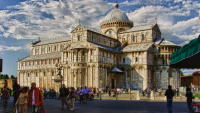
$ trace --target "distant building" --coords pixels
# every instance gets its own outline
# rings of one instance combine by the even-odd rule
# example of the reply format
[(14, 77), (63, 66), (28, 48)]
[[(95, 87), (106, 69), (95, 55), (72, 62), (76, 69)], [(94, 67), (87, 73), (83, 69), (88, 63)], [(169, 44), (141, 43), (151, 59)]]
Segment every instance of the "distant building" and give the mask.
[[(76, 28), (71, 31), (71, 37), (67, 37), (43, 41), (41, 41), (39, 37), (37, 41), (31, 43), (30, 48), (30, 55), (18, 61), (18, 72), (17, 76), (18, 82), (21, 86), (29, 86), (30, 88), (32, 82), (36, 82), (37, 87), (54, 88), (58, 91), (60, 85), (56, 85), (53, 80), (57, 75), (57, 70), (55, 64), (59, 64), (63, 66), (62, 74), (64, 79), (63, 83), (68, 87), (72, 86), (76, 88), (85, 86), (92, 87), (101, 87), (100, 82), (103, 87), (107, 86), (111, 88), (121, 87), (125, 88), (138, 89), (154, 88), (156, 87), (166, 89), (169, 84), (175, 87), (179, 87), (181, 82), (180, 75), (180, 69), (170, 68), (169, 66), (171, 54), (179, 49), (181, 47), (160, 37), (161, 36), (161, 32), (157, 22), (151, 24), (138, 26), (134, 26), (132, 21), (127, 16), (127, 15), (118, 8), (118, 4), (116, 3), (113, 10), (108, 13), (108, 14), (100, 24), (100, 30), (96, 31), (85, 27), (79, 24)], [(117, 68), (123, 71), (123, 73), (111, 73), (112, 68)]]
[(183, 87), (187, 87), (191, 86), (192, 83), (193, 85), (193, 76), (181, 76), (181, 86)]
[(0, 57), (0, 75), (3, 69), (3, 61)]
[(200, 85), (200, 71), (196, 71), (192, 74), (193, 76), (193, 85), (198, 86)]

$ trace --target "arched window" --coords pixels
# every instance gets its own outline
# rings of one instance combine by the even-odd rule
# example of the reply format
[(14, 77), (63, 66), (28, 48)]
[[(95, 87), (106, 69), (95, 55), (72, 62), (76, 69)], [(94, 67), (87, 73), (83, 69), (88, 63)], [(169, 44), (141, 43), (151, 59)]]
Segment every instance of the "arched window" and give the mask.
[(125, 58), (123, 58), (123, 64), (125, 64)]
[(134, 43), (135, 41), (135, 37), (134, 34), (132, 38), (134, 39), (132, 39)]
[(85, 55), (85, 52), (83, 50), (82, 55)]
[(51, 50), (50, 46), (49, 48), (49, 52)]
[(78, 39), (78, 41), (81, 41), (80, 36), (79, 34)]
[(60, 45), (60, 50), (64, 49), (63, 48), (63, 45)]
[(28, 72), (28, 76), (29, 78), (29, 74)]
[(37, 76), (37, 71), (36, 73), (36, 78)]
[(142, 34), (142, 41), (144, 41), (144, 34)]
[(109, 31), (109, 34), (112, 34), (112, 31)]
[(135, 60), (137, 63), (138, 59), (137, 56)]
[(44, 74), (43, 72), (44, 76), (46, 76), (45, 71)]

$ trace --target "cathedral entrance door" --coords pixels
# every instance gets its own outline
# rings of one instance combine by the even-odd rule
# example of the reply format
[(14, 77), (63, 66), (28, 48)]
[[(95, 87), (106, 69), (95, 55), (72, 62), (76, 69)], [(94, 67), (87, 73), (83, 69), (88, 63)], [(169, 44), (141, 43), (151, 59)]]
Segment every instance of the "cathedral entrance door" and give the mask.
[(114, 83), (115, 85), (114, 80), (113, 78), (111, 84), (112, 84), (111, 87), (113, 90), (115, 88)]

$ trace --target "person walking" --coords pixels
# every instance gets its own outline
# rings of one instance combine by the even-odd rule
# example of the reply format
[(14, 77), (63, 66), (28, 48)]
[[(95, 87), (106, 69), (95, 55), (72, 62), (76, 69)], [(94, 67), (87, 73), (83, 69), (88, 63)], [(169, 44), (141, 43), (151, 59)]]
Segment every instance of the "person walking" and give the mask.
[(87, 99), (89, 96), (89, 89), (85, 86), (84, 90), (83, 88), (84, 94), (85, 103), (87, 103)]
[(79, 94), (80, 96), (80, 92), (78, 87), (77, 90), (75, 92), (75, 101), (78, 101), (76, 102), (80, 101)]
[(62, 109), (60, 110), (64, 110), (64, 104), (66, 104), (69, 110), (69, 104), (67, 102), (67, 97), (69, 94), (69, 89), (66, 88), (64, 83), (63, 86), (61, 89), (60, 96), (62, 105)]
[(13, 85), (13, 95), (14, 99), (13, 104), (15, 105), (16, 102), (18, 98), (20, 93), (19, 88), (20, 90), (20, 86), (21, 85), (17, 84), (17, 80)]
[[(59, 92), (61, 92), (62, 88), (61, 89), (60, 87)], [(60, 93), (58, 99), (59, 101), (60, 99)]]
[(82, 86), (80, 90), (79, 90), (80, 102), (81, 104), (81, 100), (83, 103), (83, 96), (84, 92)]
[(149, 99), (150, 95), (150, 89), (148, 87), (146, 91), (147, 92), (147, 96)]
[(27, 105), (28, 95), (27, 90), (29, 89), (26, 87), (25, 86), (22, 90), (22, 91), (19, 96), (15, 104), (17, 107), (18, 105), (18, 113), (26, 113), (27, 109)]
[(36, 88), (36, 84), (34, 81), (31, 85), (32, 87), (30, 88), (32, 88), (29, 93), (28, 95), (27, 106), (31, 107), (31, 109), (32, 113), (38, 113), (40, 105), (42, 108), (43, 106), (43, 99), (42, 94), (39, 88)]
[(7, 109), (7, 105), (8, 97), (10, 101), (10, 95), (6, 88), (6, 86), (4, 86), (3, 90), (1, 92), (1, 97), (3, 97), (3, 103), (5, 112)]
[(110, 88), (108, 89), (109, 97), (111, 96), (111, 89)]
[(159, 91), (159, 96), (161, 96), (162, 88), (160, 88)]
[(69, 110), (74, 110), (74, 106), (75, 96), (74, 89), (75, 88), (71, 87), (71, 90), (69, 98), (71, 99), (69, 101), (71, 109)]
[(170, 85), (169, 84), (168, 88), (165, 93), (165, 96), (167, 96), (167, 102), (168, 112), (170, 113), (174, 112), (172, 110), (172, 102), (174, 94), (173, 89), (172, 91), (172, 86)]
[(192, 111), (192, 107), (191, 105), (192, 103), (192, 99), (193, 95), (190, 88), (187, 88), (186, 91), (186, 95), (185, 95), (187, 98), (187, 103), (189, 111), (189, 113), (193, 112)]

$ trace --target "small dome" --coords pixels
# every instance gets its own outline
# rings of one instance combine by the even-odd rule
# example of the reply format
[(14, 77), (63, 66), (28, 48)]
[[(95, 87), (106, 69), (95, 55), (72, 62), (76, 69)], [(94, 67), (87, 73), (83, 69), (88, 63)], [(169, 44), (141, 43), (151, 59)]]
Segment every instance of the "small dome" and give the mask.
[(125, 13), (119, 9), (118, 10), (118, 5), (116, 2), (114, 5), (114, 9), (108, 13), (102, 22), (109, 21), (129, 21), (129, 19)]

